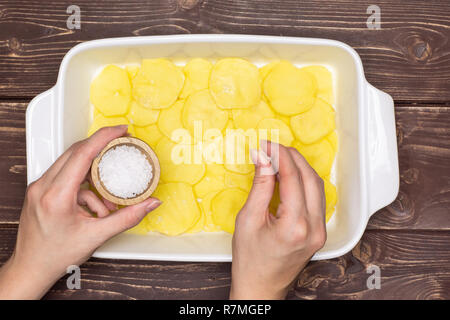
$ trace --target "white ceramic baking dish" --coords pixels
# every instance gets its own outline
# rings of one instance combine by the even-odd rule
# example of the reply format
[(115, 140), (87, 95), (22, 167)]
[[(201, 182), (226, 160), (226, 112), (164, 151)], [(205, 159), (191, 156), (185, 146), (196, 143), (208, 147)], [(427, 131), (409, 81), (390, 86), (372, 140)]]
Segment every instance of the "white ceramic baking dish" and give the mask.
[[(203, 57), (214, 60), (223, 57), (236, 56), (246, 58), (258, 65), (281, 59), (287, 59), (297, 65), (321, 64), (327, 66), (333, 73), (336, 115), (339, 146), (335, 164), (334, 177), (338, 192), (338, 200), (336, 213), (327, 225), (328, 238), (325, 247), (314, 256), (313, 260), (327, 259), (340, 256), (351, 250), (361, 238), (370, 216), (381, 208), (391, 203), (397, 196), (399, 185), (399, 175), (393, 100), (389, 95), (373, 87), (366, 81), (360, 57), (352, 48), (341, 42), (322, 39), (244, 35), (175, 35), (108, 39), (91, 41), (76, 46), (69, 51), (62, 61), (56, 85), (33, 99), (29, 104), (26, 115), (27, 164), (28, 184), (36, 179), (74, 142), (85, 138), (92, 117), (89, 99), (89, 86), (95, 74), (106, 64), (137, 64), (144, 58), (167, 57), (180, 64), (193, 57)], [(231, 261), (231, 235), (224, 233), (203, 233), (169, 237), (158, 234), (151, 234), (143, 236), (124, 233), (109, 241), (95, 252), (94, 256), (103, 258), (187, 261)]]

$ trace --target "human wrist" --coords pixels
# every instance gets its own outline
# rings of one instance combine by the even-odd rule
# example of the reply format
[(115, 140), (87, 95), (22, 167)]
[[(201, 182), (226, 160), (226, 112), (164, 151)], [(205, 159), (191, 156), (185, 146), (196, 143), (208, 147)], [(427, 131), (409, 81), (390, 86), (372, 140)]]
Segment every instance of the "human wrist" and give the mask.
[(48, 291), (55, 282), (59, 279), (60, 275), (56, 275), (55, 272), (50, 272), (44, 268), (30, 261), (28, 262), (24, 261), (13, 254), (0, 270), (0, 299), (18, 299), (22, 300), (39, 299)]

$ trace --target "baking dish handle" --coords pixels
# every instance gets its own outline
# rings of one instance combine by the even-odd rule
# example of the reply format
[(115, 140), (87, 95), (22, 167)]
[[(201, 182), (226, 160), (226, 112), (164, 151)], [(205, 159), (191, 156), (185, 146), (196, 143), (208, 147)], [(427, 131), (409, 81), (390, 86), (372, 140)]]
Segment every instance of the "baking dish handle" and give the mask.
[(55, 90), (54, 87), (36, 96), (29, 104), (26, 111), (26, 142), (27, 164), (27, 183), (29, 184), (39, 178), (48, 168), (54, 162), (54, 125), (54, 114), (55, 110), (54, 95)]
[(368, 172), (367, 176), (368, 183), (369, 216), (394, 201), (397, 196), (399, 188), (399, 172), (397, 146), (394, 106), (393, 100), (391, 96), (367, 83), (368, 100), (367, 125), (367, 130)]

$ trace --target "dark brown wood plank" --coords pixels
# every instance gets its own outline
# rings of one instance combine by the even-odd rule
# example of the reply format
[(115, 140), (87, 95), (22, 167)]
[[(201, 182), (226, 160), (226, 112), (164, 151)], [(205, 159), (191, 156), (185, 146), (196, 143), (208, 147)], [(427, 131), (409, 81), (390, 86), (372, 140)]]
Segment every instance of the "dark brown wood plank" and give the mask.
[[(295, 288), (288, 294), (290, 299), (450, 299), (450, 232), (446, 231), (435, 232), (425, 231), (366, 231), (360, 243), (348, 254), (340, 258), (310, 263), (301, 274)], [(91, 259), (81, 267), (81, 290), (68, 290), (66, 286), (66, 277), (58, 281), (45, 298), (50, 299), (227, 299), (230, 282), (230, 263), (183, 263), (143, 261)], [(16, 233), (16, 226), (0, 226), (0, 264), (4, 263), (13, 250)], [(367, 268), (371, 265), (377, 265), (381, 272), (381, 289), (368, 289), (366, 283), (368, 277)]]
[[(444, 107), (436, 105), (425, 106), (403, 105), (396, 105), (396, 112), (401, 180), (399, 197), (393, 204), (375, 214), (370, 221), (368, 228), (373, 229), (450, 229), (450, 129), (450, 107)], [(24, 120), (24, 114), (27, 104), (23, 102), (0, 102), (0, 191), (0, 223), (17, 223), (26, 187), (26, 158)]]
[(392, 95), (395, 99), (405, 101), (439, 102), (450, 101), (450, 1), (411, 1), (381, 0), (376, 3), (381, 9), (381, 30), (369, 30), (365, 24), (369, 15), (365, 12), (372, 1), (348, 1), (344, 0), (322, 1), (246, 0), (238, 1), (202, 0), (112, 1), (98, 1), (80, 0), (76, 2), (81, 8), (81, 30), (68, 30), (66, 26), (67, 7), (73, 3), (69, 1), (0, 0), (0, 96), (29, 98), (49, 88), (55, 83), (60, 62), (66, 52), (77, 43), (98, 38), (126, 36), (191, 33), (224, 33), (257, 34), (329, 38), (343, 41), (354, 47), (362, 57), (367, 79), (376, 86)]
[(400, 177), (400, 189), (398, 197), (392, 204), (376, 213), (370, 220), (367, 228), (376, 229), (380, 228), (385, 229), (445, 229), (450, 230), (450, 107), (430, 106), (396, 106), (396, 119)]

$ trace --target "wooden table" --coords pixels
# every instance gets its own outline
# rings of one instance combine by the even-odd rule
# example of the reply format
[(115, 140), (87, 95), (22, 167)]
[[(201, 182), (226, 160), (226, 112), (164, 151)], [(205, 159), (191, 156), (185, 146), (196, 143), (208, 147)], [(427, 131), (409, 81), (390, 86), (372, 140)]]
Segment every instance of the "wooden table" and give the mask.
[[(393, 96), (395, 104), (401, 180), (399, 196), (393, 203), (373, 216), (359, 244), (348, 255), (335, 259), (310, 263), (301, 275), (289, 298), (310, 299), (318, 298), (349, 299), (407, 299), (450, 298), (450, 1), (407, 1), (389, 0), (367, 1), (234, 0), (103, 1), (95, 0), (56, 1), (0, 0), (0, 263), (4, 262), (13, 251), (21, 206), (26, 188), (25, 111), (31, 98), (55, 84), (60, 63), (65, 53), (76, 44), (89, 40), (110, 37), (189, 33), (235, 33), (328, 38), (343, 41), (355, 48), (361, 56), (368, 81)], [(82, 290), (67, 290), (65, 279), (60, 280), (45, 297), (51, 299), (130, 299), (227, 298), (230, 282), (230, 263), (180, 263), (90, 259), (82, 268)], [(81, 30), (67, 30), (67, 6), (75, 4), (81, 8)], [(381, 267), (381, 289), (369, 290), (366, 285), (367, 267), (372, 264)], [(368, 5), (377, 4), (381, 10), (381, 30), (368, 29), (366, 25)]]

